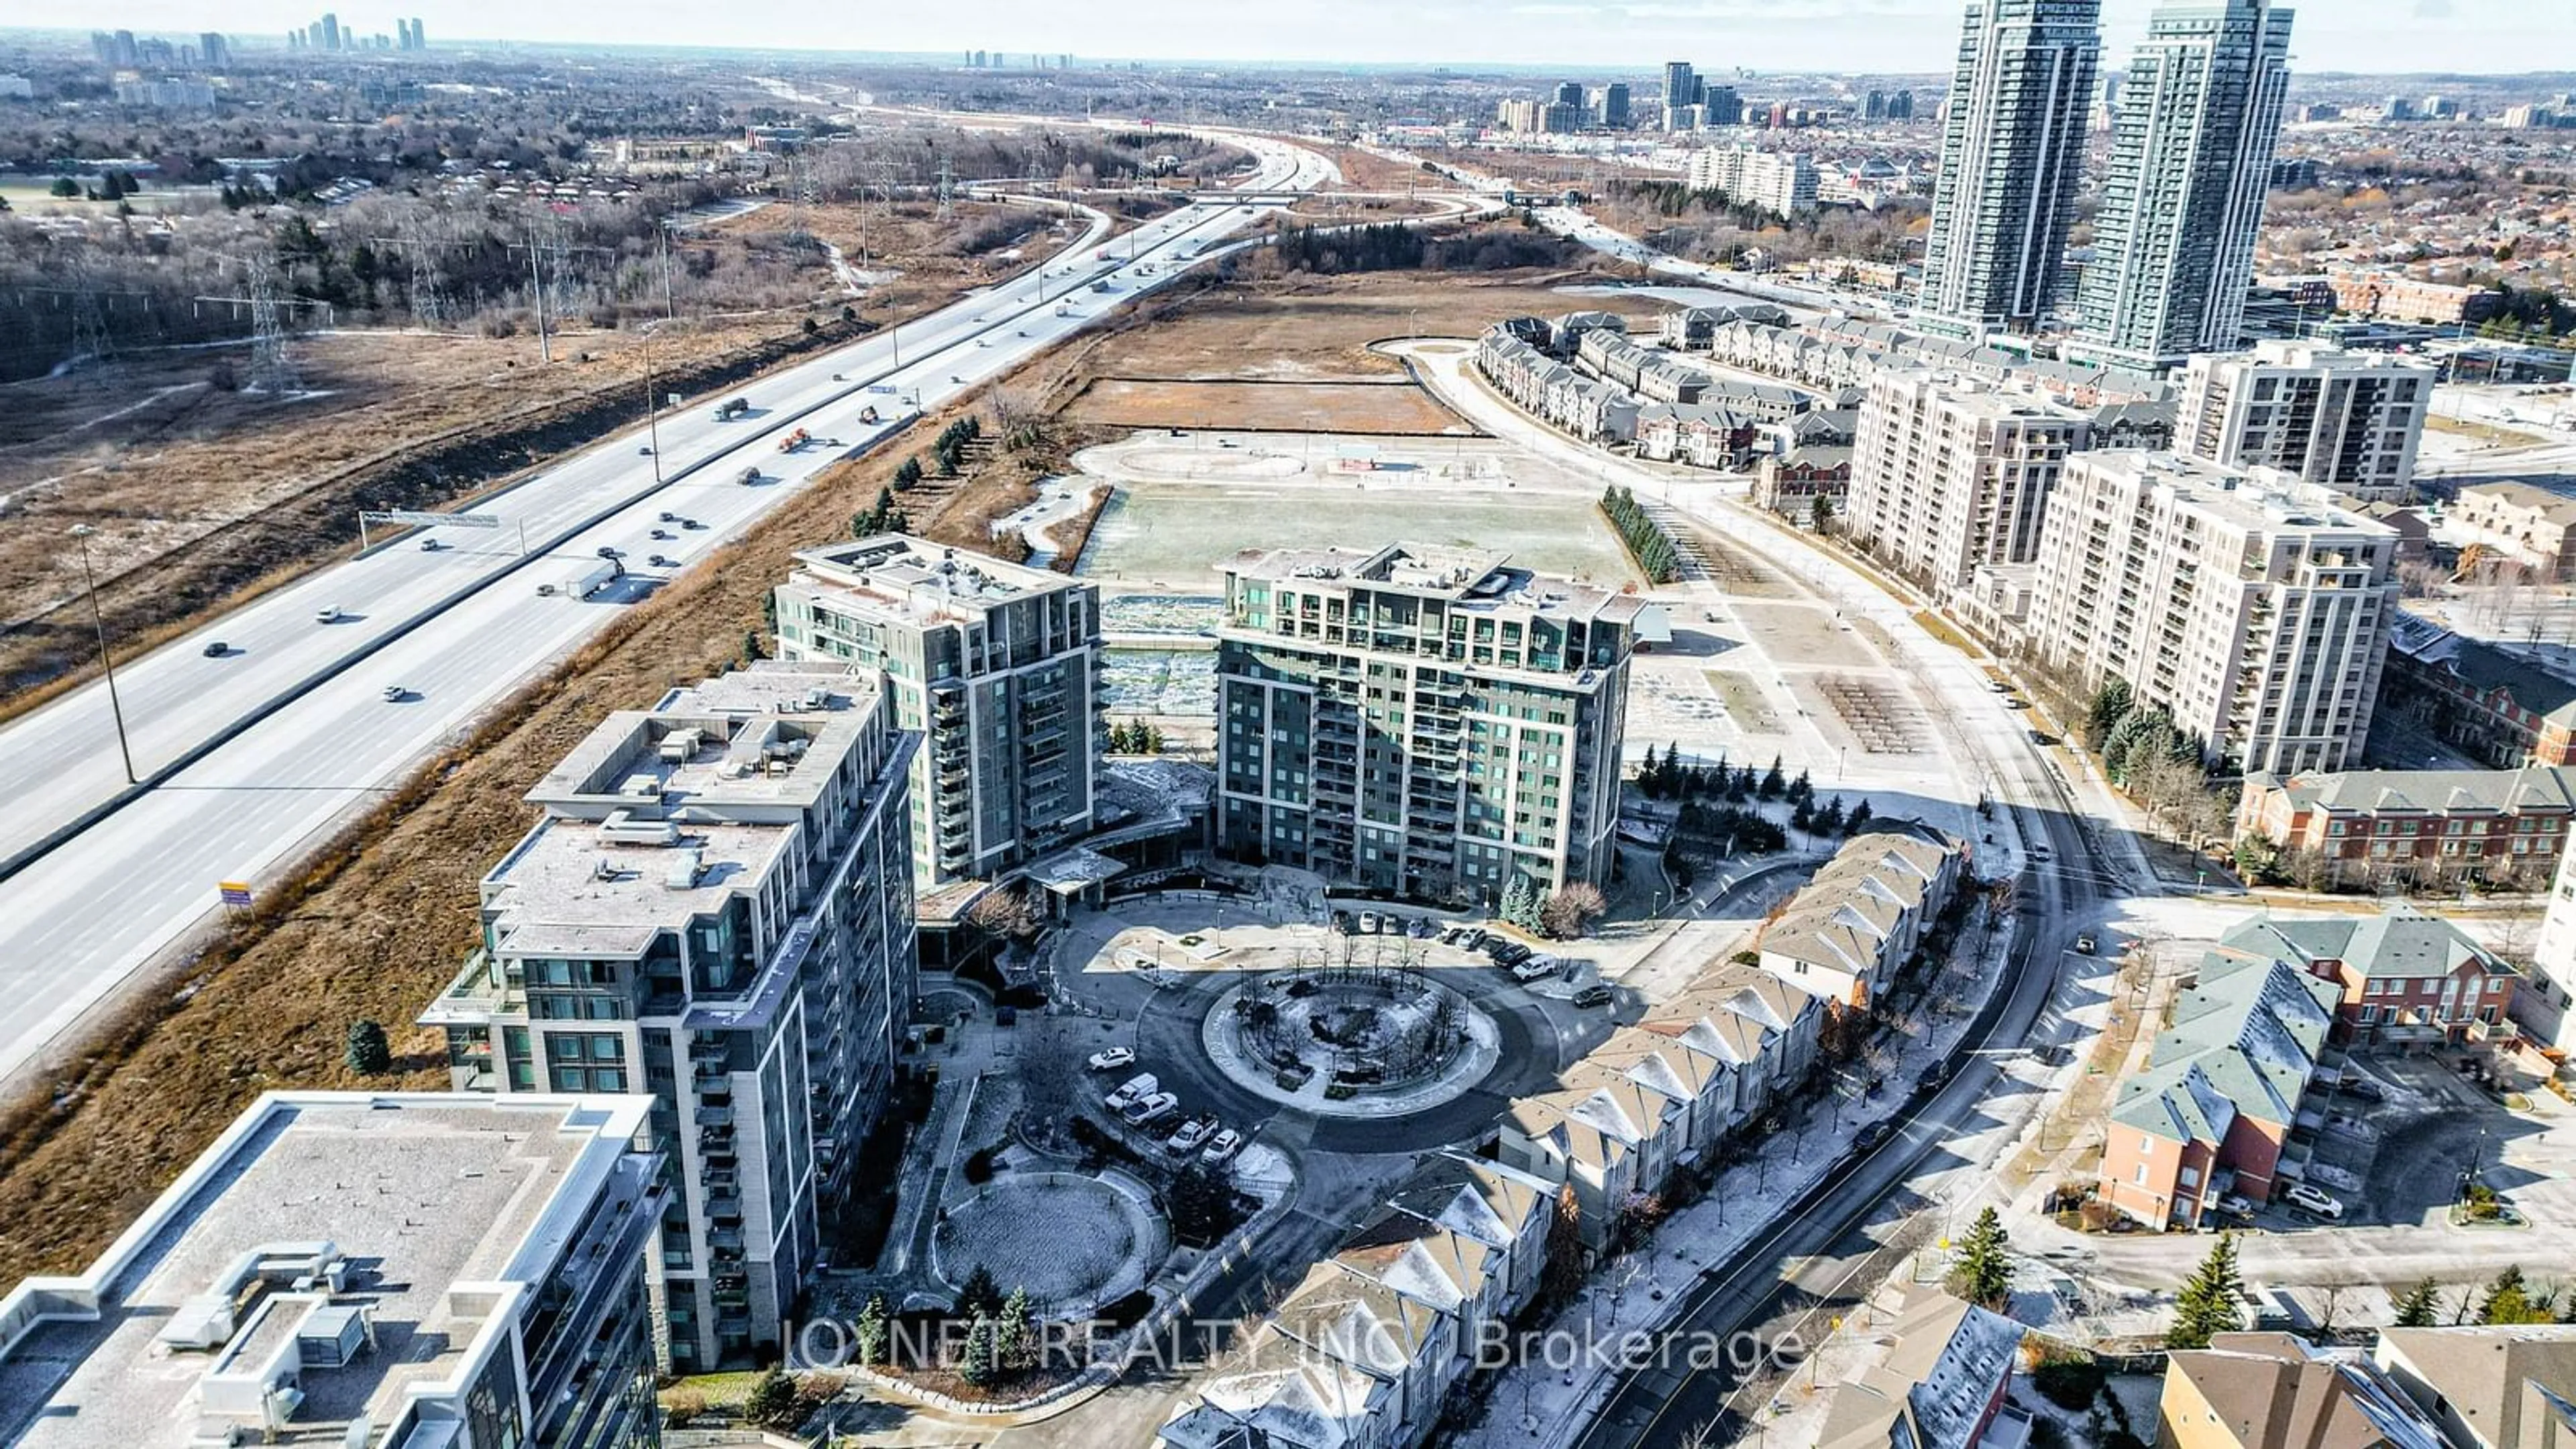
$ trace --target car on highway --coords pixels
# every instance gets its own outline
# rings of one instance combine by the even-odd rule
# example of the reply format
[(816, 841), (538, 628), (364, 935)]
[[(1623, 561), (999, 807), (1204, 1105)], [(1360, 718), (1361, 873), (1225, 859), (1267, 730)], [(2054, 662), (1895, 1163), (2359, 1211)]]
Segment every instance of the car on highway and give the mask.
[(665, 568), (678, 567), (677, 561), (658, 552), (649, 556), (648, 565), (652, 567)]
[(339, 623), (345, 616), (337, 606), (324, 606), (316, 610), (315, 616), (317, 623), (327, 625)]
[(1152, 1073), (1140, 1073), (1122, 1084), (1104, 1097), (1103, 1106), (1113, 1112), (1122, 1112), (1137, 1101), (1154, 1093), (1159, 1087), (1158, 1079)]
[(1894, 1134), (1894, 1128), (1884, 1120), (1866, 1124), (1853, 1138), (1855, 1150), (1866, 1151), (1872, 1150), (1887, 1142)]
[(761, 475), (756, 467), (746, 466), (738, 476), (738, 481), (741, 485), (749, 486), (758, 484), (761, 480)]
[(2345, 1213), (2344, 1205), (2336, 1198), (2305, 1183), (2292, 1183), (2284, 1190), (2283, 1197), (2289, 1204), (2328, 1221), (2339, 1221)]
[(963, 385), (965, 380), (960, 375), (952, 374), (949, 380), (952, 385)]
[(658, 516), (658, 521), (664, 523), (677, 523), (681, 521), (681, 516), (671, 511), (663, 511)]
[(1167, 1151), (1176, 1156), (1185, 1156), (1197, 1152), (1212, 1134), (1213, 1123), (1204, 1119), (1192, 1119), (1185, 1122), (1167, 1138), (1164, 1144)]
[(650, 456), (653, 451), (653, 447), (649, 444), (638, 445), (637, 452), (639, 456)]
[(607, 560), (613, 560), (620, 557), (620, 551), (612, 545), (601, 545), (595, 551), (596, 557)]
[(1086, 1065), (1091, 1071), (1107, 1071), (1130, 1065), (1135, 1061), (1135, 1051), (1126, 1047), (1112, 1047), (1093, 1054), (1087, 1058)]
[(1179, 1106), (1177, 1095), (1167, 1092), (1158, 1092), (1129, 1104), (1121, 1116), (1130, 1126), (1143, 1127), (1176, 1113)]
[(691, 517), (683, 517), (678, 521), (684, 530), (702, 530), (706, 528), (705, 524)]
[(656, 541), (666, 541), (674, 539), (676, 535), (666, 529), (657, 527), (650, 531), (650, 538)]
[(407, 686), (399, 683), (392, 683), (384, 686), (381, 692), (383, 699), (388, 702), (400, 702), (408, 698), (411, 692)]
[(229, 647), (224, 641), (211, 641), (204, 646), (202, 652), (205, 657), (216, 658), (224, 657), (230, 652)]
[(442, 542), (434, 537), (424, 537), (419, 542), (419, 551), (435, 553), (443, 547)]

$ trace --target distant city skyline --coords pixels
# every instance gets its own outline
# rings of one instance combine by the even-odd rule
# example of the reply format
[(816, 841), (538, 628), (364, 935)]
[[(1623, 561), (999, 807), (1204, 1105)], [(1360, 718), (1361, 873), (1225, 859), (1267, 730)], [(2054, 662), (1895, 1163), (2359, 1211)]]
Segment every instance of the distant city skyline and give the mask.
[[(967, 50), (1206, 62), (1561, 66), (1570, 72), (1644, 74), (1685, 55), (1716, 76), (1736, 69), (1940, 74), (1954, 53), (1963, 0), (1504, 0), (1422, 0), (1401, 9), (1369, 0), (1304, 0), (1228, 13), (1216, 24), (1195, 0), (1127, 0), (1109, 13), (1024, 0), (866, 13), (804, 0), (763, 7), (761, 29), (747, 32), (730, 13), (676, 0), (639, 0), (620, 6), (610, 29), (588, 5), (464, 0), (424, 8), (428, 32), (446, 39), (960, 54)], [(2338, 0), (2302, 21), (2292, 73), (2449, 71), (2502, 75), (2530, 69), (2534, 59), (2575, 57), (2565, 11), (2506, 0)], [(313, 0), (131, 0), (98, 13), (87, 23), (111, 29), (281, 38), (316, 14)], [(2117, 67), (2144, 33), (2155, 0), (2105, 0), (2105, 63)], [(370, 33), (416, 7), (405, 0), (377, 17), (362, 5), (343, 19)]]

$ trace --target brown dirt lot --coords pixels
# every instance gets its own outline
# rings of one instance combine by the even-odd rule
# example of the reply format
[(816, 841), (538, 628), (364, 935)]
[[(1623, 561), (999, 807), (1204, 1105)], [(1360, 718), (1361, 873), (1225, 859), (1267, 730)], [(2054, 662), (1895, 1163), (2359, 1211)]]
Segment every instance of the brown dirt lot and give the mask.
[(1445, 178), (1418, 168), (1391, 161), (1355, 147), (1327, 147), (1322, 149), (1339, 168), (1352, 189), (1367, 191), (1401, 191), (1413, 188), (1447, 189), (1454, 185)]
[(1460, 426), (1456, 417), (1420, 389), (1408, 383), (1282, 383), (1154, 380), (1110, 378), (1094, 383), (1066, 413), (1071, 420), (1094, 425), (1153, 428), (1230, 428), (1410, 435), (1439, 434)]
[(1471, 276), (1428, 276), (1418, 273), (1370, 273), (1331, 278), (1302, 277), (1212, 286), (1150, 329), (1129, 330), (1109, 337), (1090, 365), (1098, 375), (1206, 380), (1266, 379), (1333, 380), (1404, 374), (1400, 362), (1369, 350), (1371, 342), (1406, 335), (1476, 336), (1494, 322), (1516, 315), (1557, 315), (1580, 307), (1613, 311), (1642, 321), (1665, 310), (1650, 299), (1613, 295), (1576, 298), (1551, 289), (1559, 276), (1518, 272)]

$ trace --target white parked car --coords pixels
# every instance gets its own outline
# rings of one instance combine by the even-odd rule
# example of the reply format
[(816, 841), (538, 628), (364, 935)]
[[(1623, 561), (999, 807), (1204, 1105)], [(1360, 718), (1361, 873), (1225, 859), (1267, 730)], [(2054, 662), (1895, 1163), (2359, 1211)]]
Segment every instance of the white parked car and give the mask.
[(1168, 1092), (1157, 1092), (1131, 1104), (1122, 1115), (1131, 1126), (1143, 1127), (1175, 1113), (1180, 1105), (1176, 1095)]
[(1112, 1047), (1093, 1054), (1087, 1060), (1088, 1069), (1095, 1071), (1112, 1070), (1132, 1064), (1135, 1060), (1135, 1054), (1132, 1049), (1124, 1047)]
[(1556, 975), (1562, 966), (1558, 959), (1544, 954), (1535, 954), (1510, 969), (1516, 979), (1523, 982), (1530, 982)]
[(1175, 1156), (1186, 1156), (1198, 1150), (1210, 1135), (1212, 1124), (1204, 1119), (1193, 1119), (1184, 1123), (1166, 1139), (1165, 1148)]
[(2339, 1221), (2344, 1213), (2344, 1205), (2336, 1198), (2305, 1183), (2294, 1183), (2285, 1189), (2283, 1196), (2288, 1203), (2330, 1221)]
[(1157, 1078), (1151, 1073), (1141, 1073), (1122, 1084), (1103, 1099), (1104, 1108), (1113, 1112), (1122, 1112), (1137, 1101), (1156, 1092), (1159, 1085)]
[(1208, 1142), (1202, 1152), (1202, 1161), (1211, 1166), (1223, 1165), (1237, 1155), (1244, 1144), (1243, 1134), (1234, 1129), (1229, 1128), (1218, 1131)]

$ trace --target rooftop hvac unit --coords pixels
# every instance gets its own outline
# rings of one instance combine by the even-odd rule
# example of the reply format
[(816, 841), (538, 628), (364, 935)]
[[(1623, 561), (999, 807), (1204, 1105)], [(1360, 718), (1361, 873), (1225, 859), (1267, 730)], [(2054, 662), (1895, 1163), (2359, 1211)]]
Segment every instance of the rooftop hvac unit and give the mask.
[(693, 848), (681, 852), (666, 867), (664, 878), (665, 888), (676, 891), (692, 889), (697, 882), (702, 862), (700, 852)]

